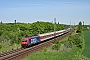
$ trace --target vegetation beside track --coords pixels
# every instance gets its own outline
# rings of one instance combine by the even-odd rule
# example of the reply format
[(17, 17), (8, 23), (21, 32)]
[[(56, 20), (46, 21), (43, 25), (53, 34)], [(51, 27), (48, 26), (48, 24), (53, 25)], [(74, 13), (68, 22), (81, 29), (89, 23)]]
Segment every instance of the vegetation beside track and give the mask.
[(22, 46), (19, 44), (13, 44), (12, 46), (3, 44), (1, 44), (2, 46), (1, 50), (0, 48), (0, 53), (2, 53), (15, 49), (20, 48)]
[[(51, 32), (55, 29), (53, 29), (54, 24), (49, 22), (39, 22), (39, 21), (31, 24), (29, 22), (28, 24), (26, 23), (16, 23), (16, 27), (14, 23), (0, 23), (0, 52), (4, 52), (8, 50), (11, 50), (15, 48), (20, 47), (20, 42), (22, 37), (25, 36), (31, 36), (44, 33)], [(74, 36), (69, 36), (69, 38), (66, 38), (60, 42), (58, 42), (51, 47), (50, 48), (46, 48), (43, 50), (30, 56), (29, 58), (25, 58), (26, 60), (30, 60), (30, 59), (34, 60), (39, 59), (44, 60), (44, 58), (48, 60), (50, 60), (51, 57), (51, 60), (54, 60), (52, 59), (57, 60), (55, 59), (59, 60), (57, 59), (64, 60), (68, 60), (66, 59), (70, 60), (74, 60), (72, 59), (79, 60), (88, 60), (89, 58), (88, 59), (86, 55), (81, 55), (81, 54), (85, 47), (83, 37), (83, 35), (81, 35), (79, 36), (83, 38), (80, 38), (76, 35), (78, 38), (72, 37)], [(63, 24), (58, 24), (60, 23), (56, 24), (56, 30), (60, 30), (65, 28)], [(77, 32), (82, 33), (82, 28), (81, 28), (82, 26), (81, 25), (83, 24), (79, 23), (79, 29), (78, 27)], [(77, 43), (78, 39), (80, 39), (79, 44)], [(64, 25), (68, 27), (67, 28), (70, 26), (66, 25)], [(72, 40), (74, 39), (77, 41)], [(40, 58), (44, 57), (43, 58), (43, 59)], [(85, 28), (84, 30), (86, 30)], [(84, 54), (86, 54), (85, 52)], [(61, 58), (58, 58), (59, 57)]]
[(31, 55), (24, 59), (22, 60), (37, 60), (35, 59), (40, 60), (90, 60), (87, 56), (82, 55), (82, 53), (85, 47), (84, 37), (83, 33), (82, 29), (83, 31), (82, 27), (82, 23), (80, 22), (79, 21), (78, 29), (76, 29), (76, 32), (63, 40), (59, 42), (55, 42), (57, 43), (52, 46), (46, 49), (46, 48), (43, 50)]
[[(64, 39), (59, 42), (55, 42), (57, 43), (48, 48), (45, 48), (45, 49), (31, 55), (24, 59), (22, 60), (37, 60), (35, 59), (40, 60), (89, 60), (89, 58), (85, 57), (87, 56), (82, 55), (82, 52), (84, 48), (84, 43), (83, 34), (80, 35), (76, 34), (73, 34)], [(76, 37), (74, 36), (76, 35)]]
[[(20, 47), (20, 43), (22, 38), (22, 37), (27, 36), (33, 36), (39, 34), (48, 33), (49, 32), (53, 32), (54, 30), (54, 24), (50, 22), (42, 22), (38, 21), (31, 24), (29, 23), (21, 23), (17, 22), (16, 24), (14, 23), (5, 23), (1, 22), (0, 25), (0, 54), (1, 52), (5, 52), (5, 51), (13, 49), (17, 47)], [(60, 23), (56, 24), (56, 31), (64, 29), (64, 25), (62, 24), (58, 24)], [(15, 46), (16, 45), (16, 47), (12, 47)], [(17, 46), (18, 44), (19, 46)]]

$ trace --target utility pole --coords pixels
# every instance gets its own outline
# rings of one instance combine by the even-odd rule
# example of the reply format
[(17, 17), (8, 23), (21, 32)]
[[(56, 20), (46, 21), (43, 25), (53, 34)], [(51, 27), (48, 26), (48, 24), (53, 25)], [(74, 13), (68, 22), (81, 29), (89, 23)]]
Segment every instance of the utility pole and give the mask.
[(71, 28), (71, 21), (70, 23), (70, 30)]
[(2, 20), (1, 23), (2, 25)]
[(16, 42), (16, 21), (15, 19), (14, 29), (15, 33), (15, 37), (14, 38)]
[(56, 36), (56, 18), (54, 18), (54, 36)]
[(71, 30), (71, 21), (70, 23), (70, 32)]
[(74, 30), (75, 28), (75, 22), (74, 24)]
[(84, 20), (83, 22), (83, 29), (84, 27)]
[(74, 24), (74, 32), (76, 32), (75, 23)]
[(90, 29), (90, 23), (89, 25), (89, 31)]

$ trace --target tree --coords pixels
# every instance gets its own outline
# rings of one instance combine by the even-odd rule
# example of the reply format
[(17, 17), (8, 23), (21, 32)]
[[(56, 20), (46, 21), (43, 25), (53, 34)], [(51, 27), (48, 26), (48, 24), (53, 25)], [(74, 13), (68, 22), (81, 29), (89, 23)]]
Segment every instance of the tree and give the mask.
[(81, 20), (78, 25), (78, 28), (76, 32), (78, 33), (82, 33), (82, 25)]
[(0, 48), (1, 50), (2, 46), (0, 43)]
[(0, 30), (0, 37), (3, 33), (2, 30)]
[(58, 23), (59, 25), (59, 22)]

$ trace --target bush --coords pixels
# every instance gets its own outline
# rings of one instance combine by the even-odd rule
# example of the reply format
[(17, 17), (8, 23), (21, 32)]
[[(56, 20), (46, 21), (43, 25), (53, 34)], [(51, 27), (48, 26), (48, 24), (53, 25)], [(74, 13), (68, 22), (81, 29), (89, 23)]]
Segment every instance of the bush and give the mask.
[(47, 50), (45, 46), (44, 51), (45, 53)]
[(59, 50), (60, 46), (59, 44), (56, 44), (52, 46), (52, 49), (55, 50)]
[(0, 48), (1, 50), (2, 46), (0, 43)]
[(12, 46), (14, 44), (14, 40), (11, 40), (10, 43)]
[(79, 34), (74, 34), (76, 35), (72, 35), (68, 37), (69, 44), (70, 42), (72, 46), (72, 44), (80, 48), (82, 48), (82, 41), (81, 36), (83, 35)]
[(68, 41), (63, 44), (68, 48), (72, 48), (73, 44), (72, 46), (72, 42), (68, 42)]
[(2, 30), (0, 30), (0, 37), (3, 33)]
[(52, 50), (59, 50), (60, 46), (60, 42), (57, 41), (52, 47)]

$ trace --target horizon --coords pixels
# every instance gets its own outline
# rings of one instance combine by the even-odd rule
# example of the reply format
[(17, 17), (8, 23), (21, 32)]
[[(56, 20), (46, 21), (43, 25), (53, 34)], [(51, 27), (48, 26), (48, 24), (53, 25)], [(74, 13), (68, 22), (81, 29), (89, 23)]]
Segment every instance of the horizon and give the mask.
[[(5, 24), (13, 23), (14, 25), (15, 21), (13, 22), (4, 22), (0, 21)], [(30, 23), (22, 22), (17, 22), (16, 20), (16, 23), (20, 23), (31, 24), (36, 22), (34, 22)], [(59, 23), (60, 24), (67, 25), (71, 25), (69, 24)], [(70, 24), (72, 25), (78, 25), (79, 23), (78, 21), (78, 24)], [(48, 22), (53, 24), (54, 24), (54, 22)], [(46, 21), (38, 21), (40, 22), (44, 22)], [(85, 25), (90, 25), (90, 24), (84, 24)], [(80, 21), (82, 24), (83, 25), (83, 22)], [(57, 21), (56, 24), (58, 24), (58, 23)], [(37, 22), (38, 22), (37, 20), (36, 23)]]
[(15, 19), (16, 20), (18, 21), (16, 22), (31, 23), (38, 21), (50, 22), (54, 22), (54, 18), (56, 18), (56, 22), (59, 22), (61, 24), (70, 24), (70, 21), (73, 26), (73, 24), (77, 24), (81, 21), (82, 23), (84, 20), (84, 23), (90, 25), (90, 1), (88, 0), (74, 0), (76, 1), (72, 0), (67, 0), (69, 1), (65, 0), (59, 0), (61, 1), (57, 0), (35, 0), (31, 1), (27, 0), (18, 0), (20, 1), (16, 0), (13, 1), (11, 0), (6, 1), (8, 0), (4, 0), (0, 1), (0, 21), (4, 22), (5, 23), (13, 23)]

